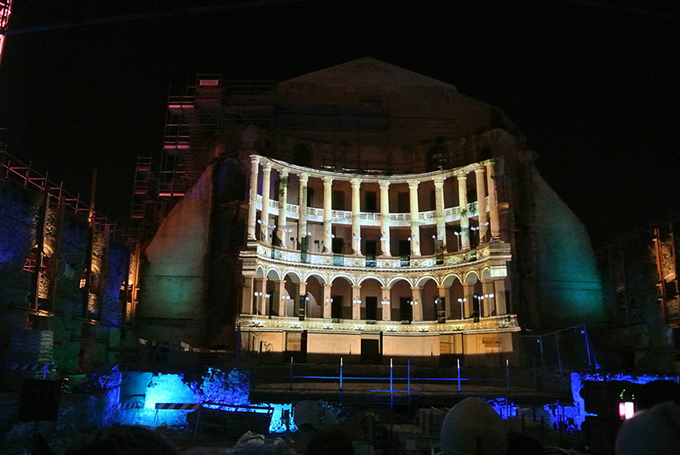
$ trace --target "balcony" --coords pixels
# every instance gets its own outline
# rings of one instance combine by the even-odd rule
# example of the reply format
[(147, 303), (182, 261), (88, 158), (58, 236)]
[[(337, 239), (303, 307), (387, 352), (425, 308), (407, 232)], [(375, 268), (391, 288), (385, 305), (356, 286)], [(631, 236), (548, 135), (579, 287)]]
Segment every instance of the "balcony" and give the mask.
[(399, 321), (349, 320), (345, 319), (339, 320), (316, 318), (307, 318), (301, 322), (297, 317), (284, 317), (274, 316), (270, 318), (254, 315), (240, 315), (237, 320), (240, 325), (241, 330), (249, 331), (254, 330), (260, 331), (303, 330), (318, 332), (364, 333), (369, 332), (392, 334), (396, 335), (420, 333), (455, 333), (478, 332), (515, 332), (520, 330), (516, 315), (505, 315), (482, 318), (476, 323), (473, 319), (449, 320), (443, 323), (437, 323), (437, 321), (412, 321), (408, 324), (403, 324)]
[(250, 242), (249, 247), (256, 248), (257, 256), (260, 260), (265, 260), (269, 262), (298, 264), (315, 268), (322, 267), (342, 267), (346, 269), (363, 270), (367, 269), (378, 270), (387, 270), (400, 268), (419, 269), (444, 268), (485, 260), (490, 257), (492, 253), (504, 255), (509, 253), (509, 244), (487, 244), (476, 249), (421, 257), (403, 256), (386, 257), (342, 255), (330, 253), (312, 252), (308, 251), (304, 253), (298, 251), (269, 246), (262, 243)]
[[(361, 226), (366, 227), (375, 227), (380, 226), (381, 218), (381, 214), (376, 212), (360, 212), (359, 217)], [(389, 213), (389, 221), (391, 227), (409, 227), (411, 224), (411, 217), (410, 213)], [(352, 224), (352, 212), (344, 210), (332, 210), (331, 216), (333, 224), (344, 225), (348, 226)], [(436, 211), (431, 210), (418, 213), (417, 218), (419, 226), (435, 226), (437, 222)], [(306, 217), (307, 221), (318, 222), (323, 222), (324, 218), (323, 208), (311, 207), (307, 207)], [(449, 207), (444, 210), (444, 222), (447, 223), (455, 222), (460, 220), (460, 207)], [(292, 219), (299, 219), (300, 213), (300, 209), (299, 205), (287, 203), (285, 208), (286, 216)], [(268, 199), (268, 213), (272, 216), (279, 216), (279, 201), (272, 199)], [(468, 204), (467, 211), (470, 216), (478, 216), (478, 203), (475, 201)], [(257, 210), (262, 210), (262, 196), (257, 194), (255, 206)], [(488, 199), (486, 205), (488, 208)]]

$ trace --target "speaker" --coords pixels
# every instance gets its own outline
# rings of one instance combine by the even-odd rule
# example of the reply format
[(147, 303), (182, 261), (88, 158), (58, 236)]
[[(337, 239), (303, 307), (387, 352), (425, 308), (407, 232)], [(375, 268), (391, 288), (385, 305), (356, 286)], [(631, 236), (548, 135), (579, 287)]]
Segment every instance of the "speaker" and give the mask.
[(58, 413), (60, 393), (60, 381), (38, 380), (24, 380), (22, 386), (19, 410), (19, 421), (23, 422), (46, 421), (56, 421), (58, 417)]

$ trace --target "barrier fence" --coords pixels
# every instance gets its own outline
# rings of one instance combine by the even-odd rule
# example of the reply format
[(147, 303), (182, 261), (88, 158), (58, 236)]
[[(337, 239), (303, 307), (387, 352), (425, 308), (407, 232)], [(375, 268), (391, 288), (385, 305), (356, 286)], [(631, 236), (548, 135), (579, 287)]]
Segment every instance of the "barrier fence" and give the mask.
[[(335, 367), (325, 367), (335, 370), (333, 374), (304, 374), (304, 369), (315, 368), (318, 373), (319, 368), (303, 364), (295, 364), (291, 356), (287, 374), (288, 392), (313, 390), (326, 393), (339, 393), (341, 400), (345, 392), (358, 392), (390, 395), (390, 405), (394, 404), (395, 396), (407, 397), (409, 404), (413, 394), (421, 394), (425, 391), (440, 394), (453, 394), (472, 391), (485, 388), (497, 393), (505, 394), (513, 390), (532, 393), (539, 389), (536, 369), (530, 370), (524, 369), (525, 374), (512, 377), (509, 359), (505, 359), (504, 368), (487, 369), (490, 375), (466, 376), (458, 358), (454, 369), (418, 368), (416, 375), (409, 359), (406, 365), (394, 365), (392, 358), (387, 366), (368, 366), (345, 365), (343, 357)], [(267, 373), (267, 378), (261, 377), (266, 382), (286, 380), (280, 375), (276, 377)], [(355, 374), (358, 368), (364, 369), (363, 374)], [(469, 367), (469, 373), (481, 370)], [(449, 370), (449, 375), (441, 373)], [(313, 386), (309, 383), (321, 383)]]

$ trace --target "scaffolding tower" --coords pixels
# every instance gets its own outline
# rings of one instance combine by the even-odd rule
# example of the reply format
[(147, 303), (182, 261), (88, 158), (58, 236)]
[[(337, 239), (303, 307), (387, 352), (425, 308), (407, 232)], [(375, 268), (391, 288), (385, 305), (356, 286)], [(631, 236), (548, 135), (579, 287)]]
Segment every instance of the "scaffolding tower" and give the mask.
[(206, 74), (199, 74), (193, 84), (188, 84), (183, 95), (169, 95), (164, 134), (163, 146), (157, 159), (149, 157), (138, 157), (131, 210), (130, 235), (133, 241), (141, 242), (151, 237), (156, 231), (165, 217), (176, 203), (198, 179), (203, 171), (215, 157), (215, 146), (221, 136), (223, 125), (222, 98), (223, 82), (222, 75)]

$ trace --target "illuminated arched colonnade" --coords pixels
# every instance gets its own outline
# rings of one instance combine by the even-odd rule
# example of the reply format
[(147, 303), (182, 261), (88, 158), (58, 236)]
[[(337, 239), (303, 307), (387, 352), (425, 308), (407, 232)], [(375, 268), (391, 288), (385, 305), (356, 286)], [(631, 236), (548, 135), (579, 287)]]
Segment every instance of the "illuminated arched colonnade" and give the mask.
[[(391, 320), (433, 321), (437, 319), (437, 299), (444, 298), (443, 315), (446, 320), (471, 318), (474, 314), (481, 318), (507, 314), (505, 295), (505, 268), (495, 269), (484, 262), (461, 267), (454, 271), (447, 269), (423, 271), (410, 271), (397, 275), (387, 272), (358, 272), (350, 270), (311, 270), (302, 268), (278, 267), (274, 264), (260, 263), (256, 268), (255, 274), (246, 278), (247, 283), (244, 289), (242, 314), (248, 314), (269, 317), (297, 317), (302, 314), (312, 318), (392, 321)], [(410, 318), (394, 317), (403, 313), (403, 303), (410, 305)], [(340, 303), (340, 314), (334, 314), (334, 304)], [(304, 313), (300, 313), (300, 296), (304, 306)], [(316, 286), (307, 286), (313, 280)], [(371, 309), (371, 302), (377, 307)]]
[[(251, 154), (251, 162), (247, 232), (249, 240), (257, 240), (286, 249), (300, 249), (301, 244), (313, 251), (313, 243), (319, 252), (348, 253), (355, 256), (372, 256), (391, 257), (395, 254), (416, 257), (424, 255), (421, 244), (426, 241), (439, 251), (454, 251), (468, 250), (472, 245), (472, 232), (476, 233), (477, 243), (500, 239), (500, 221), (494, 174), (495, 160), (489, 160), (457, 168), (426, 173), (390, 176), (352, 173), (345, 170), (341, 173), (307, 168)], [(400, 252), (392, 251), (396, 245)]]

